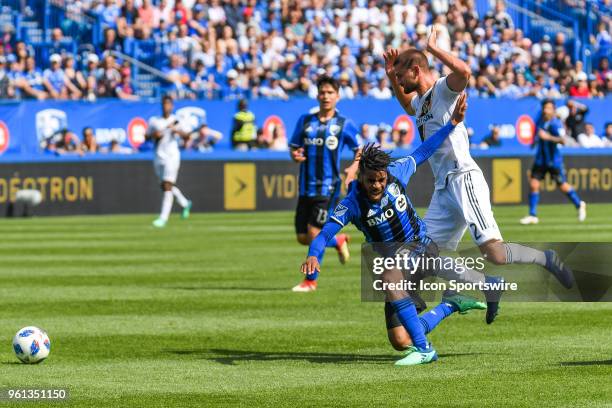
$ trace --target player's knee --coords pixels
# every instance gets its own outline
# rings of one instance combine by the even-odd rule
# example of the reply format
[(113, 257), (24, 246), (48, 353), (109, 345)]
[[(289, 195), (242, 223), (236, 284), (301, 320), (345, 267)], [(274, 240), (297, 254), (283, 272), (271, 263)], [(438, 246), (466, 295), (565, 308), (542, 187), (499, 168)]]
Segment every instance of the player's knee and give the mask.
[(405, 350), (413, 344), (410, 337), (403, 327), (398, 327), (388, 331), (388, 336), (390, 343), (395, 350), (400, 351)]
[(536, 192), (539, 190), (540, 184), (538, 179), (532, 178), (530, 182), (530, 185), (532, 192)]
[(167, 182), (165, 181), (161, 183), (161, 187), (162, 191), (166, 192), (167, 191), (171, 191), (173, 186), (174, 185), (170, 182)]

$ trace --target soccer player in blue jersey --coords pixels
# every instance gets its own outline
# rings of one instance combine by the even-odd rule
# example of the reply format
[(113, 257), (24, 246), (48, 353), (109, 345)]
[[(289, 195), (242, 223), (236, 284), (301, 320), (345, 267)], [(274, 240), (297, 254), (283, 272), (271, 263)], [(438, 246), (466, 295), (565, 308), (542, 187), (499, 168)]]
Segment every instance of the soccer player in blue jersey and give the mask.
[(568, 198), (574, 205), (578, 211), (578, 220), (582, 223), (586, 218), (586, 203), (582, 201), (576, 192), (566, 180), (562, 156), (558, 146), (564, 143), (562, 136), (564, 131), (563, 124), (555, 116), (555, 103), (551, 100), (543, 100), (542, 109), (536, 123), (536, 132), (533, 145), (536, 149), (535, 160), (531, 170), (529, 202), (529, 215), (521, 219), (520, 223), (524, 225), (539, 223), (537, 215), (537, 207), (539, 200), (540, 183), (547, 173), (553, 178), (561, 191), (566, 194)]
[[(390, 156), (377, 146), (369, 145), (364, 148), (359, 163), (359, 178), (351, 183), (348, 194), (338, 205), (330, 219), (310, 246), (307, 259), (302, 265), (302, 272), (308, 275), (320, 270), (321, 256), (327, 243), (346, 225), (351, 222), (365, 235), (367, 241), (372, 243), (403, 244), (399, 250), (408, 250), (411, 256), (438, 257), (438, 248), (427, 236), (426, 225), (416, 212), (407, 196), (407, 185), (416, 168), (429, 158), (463, 119), (467, 105), (464, 93), (458, 101), (450, 121), (424, 142), (409, 156), (391, 163)], [(464, 295), (445, 293), (442, 303), (430, 311), (418, 316), (415, 302), (407, 292), (402, 290), (388, 290), (385, 312), (389, 340), (395, 349), (406, 351), (406, 356), (395, 365), (412, 365), (428, 363), (437, 359), (436, 350), (428, 343), (426, 334), (433, 330), (442, 320), (455, 312), (464, 313), (471, 309), (486, 309), (485, 304)], [(398, 271), (388, 270), (381, 275), (384, 282), (398, 282)], [(385, 252), (388, 247), (378, 250)]]
[[(346, 146), (354, 151), (356, 156), (359, 152), (358, 130), (351, 120), (339, 114), (336, 108), (339, 97), (339, 83), (329, 76), (323, 75), (317, 81), (319, 108), (317, 112), (304, 115), (300, 117), (289, 143), (292, 159), (300, 164), (299, 185), (299, 195), (295, 218), (295, 228), (298, 242), (303, 245), (309, 245), (318, 234), (328, 218), (328, 210), (333, 207), (340, 191), (340, 158), (342, 150)], [(331, 238), (326, 245), (337, 249), (341, 264), (349, 259), (348, 237), (345, 233)], [(318, 273), (306, 276), (303, 281), (292, 289), (296, 292), (308, 292), (316, 290)], [(356, 162), (345, 171), (353, 175), (358, 167)]]

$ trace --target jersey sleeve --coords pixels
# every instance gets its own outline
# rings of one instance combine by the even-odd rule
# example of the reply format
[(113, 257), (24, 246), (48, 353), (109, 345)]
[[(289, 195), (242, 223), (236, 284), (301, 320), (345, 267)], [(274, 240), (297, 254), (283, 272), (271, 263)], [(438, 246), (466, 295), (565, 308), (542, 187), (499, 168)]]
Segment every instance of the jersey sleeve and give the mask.
[(359, 136), (359, 132), (357, 128), (353, 122), (349, 119), (347, 119), (343, 128), (343, 136), (345, 145), (354, 150), (358, 149), (360, 147)]
[(303, 128), (306, 115), (302, 115), (298, 120), (292, 136), (290, 140), (289, 141), (289, 146), (294, 148), (298, 148), (303, 146)]
[(435, 86), (439, 94), (445, 101), (449, 102), (453, 102), (458, 96), (461, 92), (456, 92), (449, 87), (447, 83), (447, 76), (444, 76), (436, 81)]
[(397, 178), (404, 187), (407, 185), (412, 175), (416, 172), (416, 168), (417, 168), (415, 159), (411, 156), (407, 156), (402, 158), (395, 161), (389, 165), (388, 170), (391, 175)]
[(551, 135), (556, 136), (562, 136), (562, 125), (557, 121), (552, 121), (549, 127), (550, 133)]
[[(354, 193), (352, 192), (343, 199), (336, 207), (330, 217), (330, 221), (332, 221), (344, 227), (345, 226), (350, 223), (357, 212), (356, 209), (356, 204), (354, 198)], [(357, 183), (355, 181), (350, 184)]]

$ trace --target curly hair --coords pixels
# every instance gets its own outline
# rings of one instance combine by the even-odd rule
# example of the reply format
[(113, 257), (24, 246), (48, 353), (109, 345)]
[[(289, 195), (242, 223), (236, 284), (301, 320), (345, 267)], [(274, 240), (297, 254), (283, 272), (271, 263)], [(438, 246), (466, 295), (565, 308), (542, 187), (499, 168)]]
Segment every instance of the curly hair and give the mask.
[(363, 174), (367, 170), (379, 171), (386, 170), (391, 162), (391, 158), (389, 154), (382, 150), (380, 146), (371, 143), (366, 145), (363, 149), (361, 153), (359, 164), (359, 172)]

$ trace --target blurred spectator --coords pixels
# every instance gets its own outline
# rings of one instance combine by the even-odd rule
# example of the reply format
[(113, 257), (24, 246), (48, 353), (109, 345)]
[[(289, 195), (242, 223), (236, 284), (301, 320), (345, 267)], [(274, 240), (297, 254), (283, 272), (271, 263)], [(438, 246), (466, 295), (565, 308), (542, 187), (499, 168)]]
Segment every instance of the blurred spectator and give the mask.
[(61, 67), (62, 57), (58, 54), (52, 54), (49, 59), (50, 63), (50, 67), (43, 72), (43, 83), (51, 98), (56, 99), (67, 99), (71, 96), (76, 99), (80, 94), (79, 90), (75, 87), (66, 75)]
[(133, 149), (129, 147), (125, 146), (122, 146), (116, 139), (111, 140), (107, 153), (120, 154), (130, 154), (134, 153)]
[(22, 92), (22, 97), (26, 99), (33, 98), (40, 100), (44, 100), (47, 96), (44, 86), (44, 80), (42, 72), (35, 67), (35, 61), (33, 57), (27, 57), (25, 67), (25, 69), (21, 75), (15, 79), (15, 86), (19, 88)]
[(499, 126), (491, 125), (491, 130), (488, 136), (483, 139), (479, 146), (479, 147), (483, 149), (487, 149), (491, 147), (501, 147), (500, 130)]
[(12, 99), (15, 95), (15, 91), (12, 84), (7, 72), (6, 65), (6, 58), (0, 55), (0, 99)]
[(238, 104), (238, 112), (234, 115), (231, 133), (231, 139), (232, 147), (237, 150), (248, 150), (256, 140), (257, 132), (257, 128), (255, 124), (255, 117), (253, 113), (248, 110), (248, 105), (246, 99), (241, 99)]
[(48, 152), (49, 151), (59, 155), (72, 154), (82, 154), (80, 141), (78, 137), (72, 132), (67, 129), (63, 129), (58, 132), (49, 138), (46, 148)]
[(605, 124), (604, 131), (604, 145), (607, 147), (612, 147), (612, 122), (608, 122)]
[(566, 103), (567, 108), (569, 109), (569, 113), (565, 121), (565, 124), (569, 132), (569, 136), (578, 141), (578, 135), (585, 132), (585, 118), (588, 112), (588, 107), (570, 99)]
[(587, 80), (587, 74), (581, 70), (576, 76), (574, 85), (571, 86), (569, 93), (571, 97), (577, 97), (586, 98), (590, 97), (590, 92)]
[(370, 96), (376, 99), (380, 99), (382, 100), (387, 99), (391, 99), (392, 95), (391, 91), (387, 85), (387, 78), (380, 78), (377, 83), (376, 87), (370, 90), (369, 95)]
[(287, 141), (285, 136), (281, 134), (281, 131), (279, 127), (275, 127), (272, 133), (272, 140), (270, 144), (269, 149), (275, 151), (286, 151), (288, 150), (288, 146)]
[(594, 125), (588, 122), (585, 126), (585, 132), (580, 134), (578, 137), (578, 141), (581, 147), (590, 148), (598, 148), (605, 147), (604, 140), (595, 134)]
[(214, 145), (222, 139), (223, 135), (222, 133), (209, 127), (206, 123), (202, 123), (202, 124), (199, 128), (194, 130), (191, 137), (188, 141), (185, 147), (187, 149), (192, 149), (201, 152), (208, 152), (213, 150)]
[(95, 138), (93, 128), (89, 127), (86, 127), (82, 130), (83, 140), (81, 144), (81, 149), (83, 153), (96, 153), (99, 151), (99, 147)]

